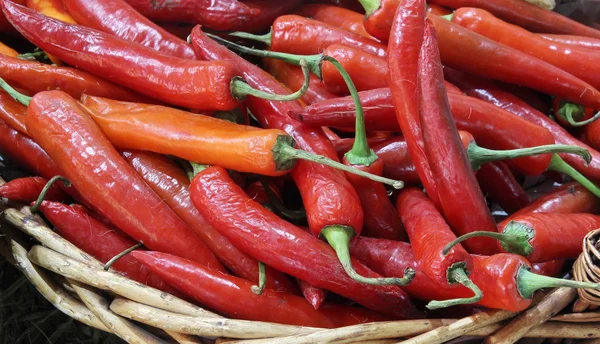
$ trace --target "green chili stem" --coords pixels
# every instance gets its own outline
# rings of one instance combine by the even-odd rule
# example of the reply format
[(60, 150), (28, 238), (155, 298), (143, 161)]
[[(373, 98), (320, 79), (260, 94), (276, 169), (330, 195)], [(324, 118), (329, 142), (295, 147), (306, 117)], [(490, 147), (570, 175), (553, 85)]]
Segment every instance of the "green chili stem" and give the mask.
[(561, 158), (556, 154), (554, 154), (551, 161), (550, 165), (548, 169), (549, 170), (555, 171), (566, 174), (582, 185), (591, 192), (598, 197), (600, 197), (600, 190), (597, 186), (567, 163)]
[(36, 213), (38, 211), (41, 204), (44, 200), (51, 187), (52, 187), (54, 183), (61, 180), (66, 187), (70, 187), (71, 185), (70, 181), (64, 177), (62, 176), (55, 176), (49, 180), (43, 188), (38, 198), (34, 204), (30, 209), (32, 213)]
[(193, 162), (189, 162), (189, 163), (191, 166), (191, 171), (188, 170), (188, 177), (190, 180), (191, 181), (196, 175), (209, 167), (210, 167), (210, 165), (200, 164)]
[[(247, 39), (264, 43), (264, 44), (269, 46), (271, 45), (272, 37), (272, 33), (270, 30), (269, 33), (262, 35), (257, 35), (249, 33), (243, 32), (234, 32), (227, 34), (230, 36), (241, 38), (243, 39)], [(213, 36), (215, 35), (211, 35), (211, 37)]]
[(255, 285), (251, 287), (251, 291), (255, 294), (257, 295), (261, 295), (264, 291), (266, 287), (267, 278), (266, 273), (266, 267), (264, 263), (259, 261), (258, 264), (259, 270), (258, 281), (258, 285)]
[(575, 121), (573, 117), (573, 115), (571, 111), (567, 111), (566, 114), (566, 118), (569, 124), (574, 127), (579, 127), (587, 125), (599, 119), (600, 117), (600, 111), (595, 114), (594, 116), (586, 120), (582, 121)]
[(401, 278), (369, 278), (359, 275), (353, 268), (349, 250), (349, 245), (350, 241), (355, 234), (354, 230), (350, 227), (346, 226), (328, 226), (322, 229), (321, 234), (336, 252), (339, 260), (349, 277), (358, 282), (366, 284), (379, 285), (396, 285), (403, 286), (408, 284), (413, 279), (415, 274), (414, 270), (407, 268), (405, 271), (405, 276)]
[(445, 256), (452, 248), (468, 239), (476, 237), (488, 237), (499, 240), (504, 250), (508, 252), (521, 255), (527, 257), (532, 253), (533, 248), (529, 241), (533, 239), (535, 234), (534, 229), (525, 224), (511, 220), (504, 228), (503, 232), (501, 233), (485, 231), (476, 231), (460, 236), (446, 245), (442, 251)]
[(368, 17), (376, 11), (381, 7), (381, 0), (359, 0), (360, 5), (361, 4), (365, 11), (365, 16)]
[(443, 16), (440, 16), (440, 17), (449, 21), (452, 21), (454, 16), (454, 12)]
[(464, 268), (463, 267), (455, 268), (454, 269), (451, 267), (448, 272), (449, 278), (459, 283), (473, 291), (474, 296), (470, 298), (463, 298), (453, 299), (441, 301), (432, 301), (426, 305), (427, 308), (432, 310), (435, 309), (444, 308), (452, 306), (475, 303), (481, 300), (483, 296), (483, 294), (479, 287), (470, 280)]
[(129, 248), (118, 254), (112, 258), (104, 265), (103, 270), (108, 271), (113, 264), (121, 258), (133, 251), (139, 248), (143, 247), (143, 242), (141, 242)]
[(521, 296), (525, 299), (531, 299), (534, 292), (540, 289), (547, 288), (563, 287), (600, 290), (600, 284), (584, 282), (550, 277), (533, 273), (525, 266), (521, 266), (516, 276), (517, 288)]
[(9, 85), (6, 81), (1, 78), (0, 79), (0, 88), (1, 88), (10, 95), (13, 99), (22, 104), (28, 107), (31, 100), (33, 98), (22, 94)]

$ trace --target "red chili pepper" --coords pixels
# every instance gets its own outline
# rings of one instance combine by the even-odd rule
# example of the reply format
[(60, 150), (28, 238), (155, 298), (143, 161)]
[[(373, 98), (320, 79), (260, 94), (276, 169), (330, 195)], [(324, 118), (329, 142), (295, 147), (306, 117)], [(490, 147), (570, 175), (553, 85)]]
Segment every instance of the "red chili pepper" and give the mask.
[[(152, 153), (134, 152), (123, 152), (123, 156), (131, 166), (174, 212), (196, 233), (227, 268), (240, 277), (256, 283), (258, 282), (258, 262), (254, 259), (241, 252), (227, 239), (211, 226), (192, 204), (189, 188), (190, 184), (188, 177), (175, 163), (165, 157)], [(267, 287), (281, 292), (293, 292), (297, 290), (290, 281), (282, 274), (267, 266), (266, 272), (267, 276)]]
[[(485, 307), (501, 309), (517, 312), (524, 310), (531, 305), (533, 293), (537, 290), (543, 288), (560, 286), (580, 288), (598, 288), (598, 284), (584, 283), (569, 280), (550, 278), (536, 274), (539, 268), (538, 264), (533, 265), (524, 258), (513, 254), (497, 254), (492, 256), (484, 256), (472, 255), (473, 267), (469, 276), (475, 284), (481, 287), (484, 296), (477, 304)], [(416, 269), (417, 273), (413, 282), (402, 288), (413, 297), (425, 300), (467, 297), (473, 293), (463, 286), (454, 287), (438, 283), (419, 270), (421, 266), (414, 256), (410, 244), (396, 241), (368, 238), (358, 238), (352, 242), (352, 254), (380, 273), (387, 276), (396, 276), (408, 267)], [(547, 266), (555, 272), (558, 264), (553, 261)]]
[(600, 122), (596, 121), (594, 121), (594, 122), (584, 127), (584, 137), (586, 142), (596, 149), (600, 149)]
[(446, 7), (441, 6), (436, 4), (432, 4), (428, 3), (427, 6), (427, 13), (430, 13), (434, 15), (441, 16), (447, 15), (452, 13), (452, 10)]
[(518, 26), (507, 23), (497, 18), (485, 10), (473, 8), (462, 8), (455, 11), (451, 21), (497, 42), (513, 48), (551, 64), (583, 80), (596, 88), (600, 87), (600, 70), (595, 62), (600, 56), (594, 53), (554, 42), (548, 41)]
[(178, 106), (204, 110), (230, 110), (238, 106), (238, 98), (243, 98), (243, 94), (247, 94), (246, 89), (239, 93), (235, 86), (243, 87), (244, 82), (235, 78), (235, 69), (231, 64), (223, 61), (214, 61), (210, 62), (182, 59), (160, 54), (153, 50), (86, 27), (76, 26), (52, 19), (6, 0), (2, 0), (2, 7), (5, 14), (16, 28), (27, 38), (45, 51), (54, 55), (67, 63), (136, 90), (141, 93)]
[(554, 119), (564, 127), (574, 127), (588, 124), (590, 119), (594, 117), (594, 110), (590, 108), (586, 108), (580, 105), (569, 102), (556, 97), (555, 97), (552, 103)]
[(64, 0), (63, 4), (71, 15), (79, 24), (105, 32), (116, 36), (122, 39), (140, 44), (167, 55), (188, 59), (195, 59), (195, 53), (189, 44), (183, 40), (173, 35), (152, 22), (137, 11), (123, 0)]
[(498, 43), (440, 17), (430, 15), (428, 16), (435, 26), (440, 42), (440, 52), (444, 65), (484, 77), (524, 86), (594, 108), (600, 108), (600, 93), (593, 86), (561, 69), (530, 55)]
[[(337, 305), (324, 305), (317, 311), (302, 298), (291, 294), (279, 293), (266, 289), (260, 296), (251, 292), (252, 283), (244, 280), (209, 269), (197, 263), (164, 253), (136, 251), (131, 254), (158, 275), (178, 289), (209, 308), (231, 317), (239, 319), (262, 321), (314, 327), (332, 328), (382, 320), (386, 318), (374, 312), (353, 307)], [(240, 302), (229, 302), (236, 299)]]
[(564, 271), (567, 264), (567, 260), (553, 260), (548, 262), (538, 263), (532, 264), (532, 268), (531, 270), (533, 273), (550, 277), (557, 277), (560, 273)]
[[(292, 276), (306, 281), (318, 287), (330, 290), (355, 301), (368, 308), (397, 317), (404, 318), (416, 316), (414, 307), (401, 289), (396, 286), (377, 286), (358, 282), (349, 277), (336, 255), (335, 251), (325, 243), (278, 217), (249, 198), (228, 176), (226, 170), (215, 166), (200, 172), (192, 181), (191, 190), (192, 201), (196, 207), (212, 225), (244, 252), (264, 263)], [(361, 275), (369, 277), (379, 277), (356, 260), (352, 260), (353, 267)]]
[(298, 280), (298, 284), (302, 291), (304, 298), (312, 305), (314, 309), (319, 309), (325, 300), (327, 295), (327, 290), (313, 286), (313, 285), (303, 280)]
[(420, 270), (439, 285), (456, 287), (463, 285), (472, 291), (470, 297), (463, 297), (447, 301), (430, 303), (426, 306), (431, 309), (446, 307), (453, 305), (474, 303), (482, 299), (481, 290), (468, 278), (468, 271), (472, 271), (473, 263), (470, 255), (460, 246), (454, 246), (449, 254), (443, 254), (442, 250), (449, 242), (454, 241), (456, 237), (430, 199), (420, 190), (414, 188), (410, 188), (403, 191), (398, 197), (396, 206), (401, 217), (410, 240), (415, 258), (419, 263)]
[(504, 210), (509, 214), (511, 214), (526, 206), (530, 203), (529, 198), (526, 192), (514, 176), (507, 164), (501, 161), (484, 163), (477, 172), (476, 176), (482, 190), (486, 196), (497, 203)]
[(80, 97), (83, 93), (120, 100), (142, 102), (154, 102), (148, 98), (129, 90), (88, 73), (74, 68), (49, 65), (36, 62), (23, 60), (16, 58), (0, 55), (0, 77), (12, 85), (19, 88), (35, 93), (48, 90), (59, 89), (76, 98)]
[(179, 254), (216, 269), (225, 270), (210, 250), (168, 206), (145, 183), (115, 150), (83, 108), (72, 98), (62, 91), (48, 91), (36, 94), (29, 105), (26, 123), (29, 134), (48, 152), (63, 174), (77, 189), (83, 191), (82, 197), (99, 212), (122, 230), (150, 248)]
[[(600, 214), (600, 199), (580, 184), (576, 182), (570, 182), (559, 187), (533, 201), (527, 206), (516, 212), (513, 216), (523, 215), (529, 213), (553, 213), (558, 214), (585, 213)], [(509, 216), (508, 220), (512, 219)]]
[(303, 0), (293, 0), (279, 1), (275, 3), (271, 0), (247, 0), (243, 3), (254, 9), (260, 10), (260, 14), (243, 23), (235, 23), (238, 25), (234, 28), (229, 29), (232, 30), (244, 30), (248, 32), (263, 32), (269, 29), (269, 28), (278, 17), (292, 12), (303, 3)]
[(373, 149), (379, 158), (383, 160), (383, 175), (387, 177), (402, 180), (407, 184), (419, 184), (420, 180), (413, 162), (409, 154), (406, 141), (402, 138), (393, 138), (386, 142), (373, 146)]
[[(560, 156), (569, 164), (586, 176), (593, 179), (600, 179), (600, 153), (589, 146), (576, 139), (559, 125), (551, 120), (545, 115), (534, 109), (515, 95), (502, 90), (493, 83), (489, 81), (451, 70), (445, 68), (445, 77), (464, 91), (470, 96), (484, 100), (493, 104), (498, 107), (537, 125), (546, 128), (552, 135), (556, 143), (565, 145), (578, 146), (587, 150), (592, 156), (592, 162), (586, 163), (581, 157), (571, 154), (561, 154)], [(481, 140), (477, 136), (476, 140)]]
[[(83, 211), (70, 206), (55, 202), (43, 201), (39, 209), (50, 222), (58, 234), (103, 263), (107, 263), (111, 259), (136, 245), (135, 241), (118, 230), (106, 226)], [(130, 253), (114, 261), (113, 268), (129, 278), (152, 287), (176, 295), (180, 294), (178, 292), (134, 258)]]
[(323, 4), (307, 4), (300, 7), (295, 14), (313, 19), (349, 31), (374, 40), (378, 40), (367, 32), (363, 23), (363, 14), (338, 6)]
[(25, 135), (28, 135), (27, 130), (25, 126), (25, 121), (27, 108), (23, 105), (15, 100), (7, 93), (3, 91), (0, 91), (0, 119), (14, 129)]
[(154, 21), (179, 23), (200, 24), (204, 25), (212, 29), (225, 31), (234, 29), (260, 14), (260, 10), (253, 8), (242, 2), (237, 0), (212, 1), (208, 0), (183, 0), (174, 2), (169, 0), (154, 1), (152, 0), (126, 0), (126, 2), (138, 11), (144, 16)]
[[(473, 171), (473, 155), (470, 161), (462, 143), (451, 112), (446, 90), (443, 81), (443, 74), (435, 31), (430, 22), (426, 20), (424, 40), (419, 61), (419, 78), (420, 92), (419, 97), (421, 125), (425, 150), (431, 170), (435, 179), (440, 203), (444, 216), (454, 231), (461, 235), (479, 230), (486, 231), (495, 231), (496, 226), (484, 198)], [(464, 245), (469, 251), (479, 254), (494, 254), (495, 250), (490, 240), (470, 241)], [(470, 144), (467, 150), (472, 149)]]
[[(36, 201), (48, 181), (47, 179), (40, 177), (26, 177), (24, 178), (14, 179), (1, 186), (0, 187), (0, 197), (1, 197), (20, 202), (29, 203)], [(45, 195), (45, 199), (60, 202), (66, 200), (67, 196), (57, 185), (53, 185)]]
[(552, 42), (560, 43), (574, 48), (586, 49), (596, 51), (600, 51), (600, 38), (593, 38), (581, 36), (571, 35), (544, 34), (543, 34), (537, 34), (541, 37)]
[[(305, 79), (301, 68), (277, 59), (271, 58), (264, 58), (265, 70), (279, 81), (292, 90), (299, 89), (303, 86)], [(324, 83), (315, 76), (311, 74), (310, 81), (310, 85), (308, 89), (301, 99), (305, 103), (309, 105), (320, 101), (336, 97), (336, 95), (328, 91)]]
[(355, 48), (380, 57), (385, 57), (387, 48), (384, 44), (378, 42), (360, 35), (325, 23), (295, 15), (284, 15), (277, 18), (273, 24), (270, 33), (265, 35), (259, 36), (241, 32), (236, 32), (229, 34), (232, 36), (259, 41), (269, 45), (272, 51), (302, 55), (320, 54), (329, 46), (333, 44), (341, 44)]
[(463, 7), (472, 7), (484, 9), (492, 13), (496, 16), (506, 21), (522, 27), (533, 32), (542, 32), (594, 37), (600, 38), (600, 31), (594, 29), (560, 14), (543, 9), (535, 5), (519, 0), (433, 0), (430, 2), (440, 5), (455, 9)]

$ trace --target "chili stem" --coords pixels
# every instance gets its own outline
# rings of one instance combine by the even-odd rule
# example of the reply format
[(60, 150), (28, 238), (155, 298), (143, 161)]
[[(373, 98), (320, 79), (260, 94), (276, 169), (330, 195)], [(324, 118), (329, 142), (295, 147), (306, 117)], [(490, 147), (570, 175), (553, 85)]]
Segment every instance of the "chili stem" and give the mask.
[(573, 115), (571, 111), (567, 111), (566, 116), (566, 118), (569, 124), (573, 127), (579, 127), (587, 125), (599, 119), (600, 117), (600, 111), (598, 112), (592, 117), (586, 120), (578, 122), (574, 120)]
[(454, 12), (449, 14), (441, 16), (440, 17), (449, 21), (452, 21), (454, 16)]
[(448, 279), (453, 280), (457, 283), (459, 283), (471, 290), (474, 294), (474, 296), (470, 298), (463, 298), (453, 299), (441, 301), (432, 301), (427, 304), (426, 307), (431, 310), (435, 309), (444, 308), (452, 306), (476, 303), (482, 299), (483, 294), (479, 287), (475, 284), (469, 279), (464, 267), (459, 267), (455, 268), (451, 267), (448, 272)]
[(544, 288), (565, 287), (572, 288), (591, 289), (600, 290), (600, 284), (555, 278), (536, 274), (530, 271), (528, 267), (522, 266), (519, 270), (516, 277), (517, 288), (521, 296), (526, 299), (531, 299), (535, 291)]
[(360, 5), (361, 4), (365, 11), (365, 17), (368, 17), (376, 11), (381, 7), (381, 0), (359, 0)]
[(43, 58), (41, 59), (46, 60), (48, 59), (48, 55), (43, 51), (36, 51), (38, 52), (33, 52), (20, 54), (16, 57), (23, 60), (33, 61), (37, 61), (37, 58)]
[(352, 261), (349, 250), (349, 245), (350, 241), (355, 234), (354, 230), (351, 227), (338, 225), (334, 225), (332, 226), (328, 226), (322, 229), (321, 234), (327, 241), (335, 251), (343, 268), (350, 278), (361, 283), (375, 285), (396, 285), (403, 286), (408, 284), (413, 279), (415, 274), (414, 269), (406, 268), (404, 277), (400, 278), (370, 278), (359, 275), (354, 269), (352, 265)]
[(565, 153), (576, 154), (580, 156), (588, 163), (591, 161), (592, 157), (588, 150), (582, 147), (566, 145), (545, 145), (533, 147), (508, 150), (493, 150), (484, 148), (479, 146), (475, 143), (471, 143), (467, 149), (467, 153), (473, 168), (476, 171), (485, 163), (492, 161), (511, 159), (549, 153)]
[(26, 96), (17, 91), (12, 87), (4, 80), (0, 77), (0, 88), (1, 88), (10, 95), (13, 99), (22, 104), (26, 106), (28, 106), (31, 101), (32, 97)]
[(189, 163), (191, 166), (191, 171), (188, 171), (188, 178), (191, 180), (199, 173), (211, 166), (209, 165), (195, 163), (190, 161)]
[(41, 204), (44, 200), (48, 192), (55, 182), (59, 181), (59, 180), (63, 182), (63, 183), (66, 187), (70, 187), (71, 185), (70, 181), (64, 177), (62, 176), (55, 176), (49, 180), (43, 188), (39, 196), (34, 204), (30, 209), (32, 213), (37, 213)]
[(255, 285), (251, 287), (251, 291), (255, 294), (257, 295), (261, 295), (264, 291), (266, 287), (267, 278), (266, 273), (266, 267), (264, 263), (259, 261), (258, 263), (259, 271), (259, 277), (258, 275), (259, 280), (258, 285)]
[(475, 231), (461, 236), (447, 244), (442, 251), (444, 255), (447, 255), (452, 248), (457, 245), (468, 239), (476, 237), (488, 237), (499, 240), (504, 250), (507, 252), (518, 254), (526, 257), (530, 255), (533, 250), (533, 248), (529, 242), (535, 235), (534, 230), (530, 227), (517, 221), (510, 221), (506, 226), (503, 233), (484, 231)]
[(232, 32), (227, 34), (230, 36), (237, 37), (239, 38), (251, 40), (261, 42), (268, 46), (270, 46), (272, 41), (272, 31), (269, 31), (269, 33), (262, 35), (257, 35), (249, 33), (236, 31), (238, 32)]
[(113, 264), (120, 259), (131, 252), (139, 248), (143, 247), (143, 242), (141, 242), (129, 248), (118, 254), (112, 258), (104, 265), (103, 270), (108, 271)]
[(306, 218), (306, 214), (305, 211), (299, 210), (300, 211), (288, 209), (278, 198), (264, 178), (260, 178), (261, 185), (262, 185), (266, 193), (270, 200), (270, 202), (280, 214), (292, 220), (302, 220)]
[(566, 174), (576, 181), (578, 182), (591, 192), (598, 197), (600, 197), (600, 190), (597, 186), (567, 163), (561, 158), (556, 154), (554, 154), (551, 161), (550, 165), (547, 169), (554, 171)]
[(303, 59), (300, 59), (299, 63), (302, 69), (304, 75), (305, 81), (300, 89), (293, 93), (285, 95), (278, 95), (269, 93), (253, 88), (240, 77), (233, 77), (230, 84), (230, 91), (233, 97), (239, 100), (244, 100), (247, 95), (253, 96), (255, 97), (272, 101), (292, 101), (301, 98), (307, 91), (310, 85), (310, 73), (307, 62)]

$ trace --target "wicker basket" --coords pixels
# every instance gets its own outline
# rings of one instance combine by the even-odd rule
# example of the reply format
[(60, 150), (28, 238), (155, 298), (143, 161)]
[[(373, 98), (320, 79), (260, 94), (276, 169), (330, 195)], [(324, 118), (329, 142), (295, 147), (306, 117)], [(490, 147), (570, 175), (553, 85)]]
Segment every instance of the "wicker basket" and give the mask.
[[(228, 319), (173, 296), (128, 279), (116, 273), (102, 270), (102, 264), (58, 235), (45, 225), (42, 219), (30, 212), (28, 207), (12, 204), (4, 204), (0, 224), (0, 253), (20, 270), (48, 301), (65, 314), (89, 326), (112, 333), (130, 343), (207, 343), (215, 341), (235, 343), (444, 343), (459, 338), (467, 340), (485, 337), (485, 343), (513, 343), (523, 338), (574, 338), (585, 339), (600, 338), (600, 313), (591, 312), (556, 315), (577, 298), (577, 290), (558, 288), (542, 296), (535, 306), (520, 314), (503, 311), (483, 312), (461, 319), (410, 320), (365, 324), (330, 330), (259, 322)], [(574, 304), (577, 310), (585, 309), (580, 300)]]

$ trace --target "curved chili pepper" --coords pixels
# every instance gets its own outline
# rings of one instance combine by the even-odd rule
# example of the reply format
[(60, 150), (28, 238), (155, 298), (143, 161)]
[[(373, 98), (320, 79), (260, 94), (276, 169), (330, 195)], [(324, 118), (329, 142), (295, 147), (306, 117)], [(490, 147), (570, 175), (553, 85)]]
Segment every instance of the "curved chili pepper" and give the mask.
[(367, 32), (363, 23), (363, 15), (357, 12), (338, 6), (323, 4), (307, 4), (300, 7), (295, 13), (295, 14), (310, 18), (349, 31), (374, 40), (378, 40)]
[(440, 204), (436, 182), (427, 157), (425, 151), (419, 115), (419, 104), (418, 73), (419, 57), (424, 35), (425, 5), (424, 0), (406, 0), (399, 5), (394, 18), (389, 45), (388, 67), (389, 71), (387, 80), (391, 88), (391, 97), (397, 122), (407, 142), (409, 153), (415, 164), (418, 175), (428, 194), (436, 205)]
[(600, 55), (584, 50), (576, 49), (563, 44), (546, 40), (518, 26), (504, 22), (485, 10), (473, 8), (462, 8), (455, 11), (452, 17), (452, 22), (457, 24), (497, 42), (513, 48), (551, 64), (581, 79), (596, 88), (600, 87), (600, 70), (596, 62)]
[(516, 179), (507, 164), (501, 161), (484, 163), (477, 172), (476, 176), (479, 183), (484, 194), (496, 203), (509, 214), (511, 214), (526, 206), (530, 203), (527, 193)]
[(439, 36), (440, 46), (440, 52), (444, 65), (484, 77), (524, 86), (594, 108), (600, 108), (600, 93), (593, 86), (561, 69), (530, 55), (496, 42), (442, 18), (430, 14), (429, 18), (433, 23)]
[[(30, 203), (36, 201), (40, 195), (41, 192), (48, 182), (47, 179), (40, 177), (26, 177), (12, 180), (1, 186), (0, 187), (0, 197), (6, 198), (12, 200), (26, 203)], [(60, 202), (66, 200), (67, 196), (57, 185), (53, 185), (45, 195), (45, 199)]]
[[(211, 226), (192, 204), (189, 188), (190, 182), (186, 175), (176, 164), (165, 157), (153, 153), (137, 152), (123, 152), (122, 154), (130, 165), (161, 198), (217, 256), (222, 263), (236, 275), (253, 282), (258, 283), (258, 262), (254, 259), (241, 252), (227, 239)], [(292, 292), (297, 291), (292, 283), (282, 274), (267, 266), (267, 287), (284, 292)]]
[[(563, 185), (540, 197), (525, 207), (521, 209), (512, 216), (516, 216), (529, 213), (553, 213), (557, 214), (584, 213), (600, 214), (600, 199), (580, 184), (576, 182), (571, 182)], [(507, 220), (511, 221), (511, 216)]]
[(141, 93), (172, 104), (200, 110), (230, 110), (238, 106), (238, 99), (250, 91), (235, 89), (247, 84), (235, 77), (235, 69), (230, 63), (222, 61), (209, 62), (183, 59), (160, 54), (149, 48), (125, 41), (108, 34), (88, 28), (72, 25), (49, 18), (6, 0), (1, 2), (4, 13), (15, 27), (32, 42), (44, 50), (56, 56), (67, 63), (127, 86)]
[[(61, 203), (45, 201), (41, 203), (39, 209), (53, 226), (56, 232), (79, 248), (88, 253), (103, 263), (107, 262), (124, 251), (136, 245), (135, 241), (118, 230), (106, 226), (83, 211)], [(130, 253), (116, 260), (112, 267), (127, 277), (152, 287), (179, 296), (178, 292), (134, 258)]]
[[(495, 231), (496, 226), (484, 198), (473, 171), (473, 154), (466, 154), (453, 118), (443, 80), (443, 76), (435, 32), (430, 22), (426, 20), (424, 40), (419, 61), (419, 84), (420, 88), (419, 97), (421, 125), (425, 151), (432, 173), (435, 178), (438, 198), (445, 217), (451, 227), (460, 235), (479, 230), (486, 231)], [(491, 254), (496, 252), (490, 240), (470, 241), (464, 245), (469, 251), (479, 254)], [(466, 149), (471, 150), (472, 144)]]
[(3, 55), (11, 57), (16, 57), (19, 55), (18, 52), (11, 48), (1, 42), (0, 43), (0, 54)]
[[(276, 269), (306, 281), (318, 287), (330, 290), (353, 300), (366, 307), (386, 314), (403, 318), (415, 316), (415, 309), (403, 291), (396, 286), (377, 286), (358, 282), (349, 277), (339, 260), (334, 250), (325, 243), (278, 217), (249, 198), (231, 179), (223, 168), (213, 166), (202, 171), (192, 180), (191, 195), (194, 205), (210, 223), (242, 251)], [(369, 277), (379, 277), (356, 260), (351, 261), (358, 274)]]
[[(278, 293), (268, 289), (260, 295), (253, 294), (250, 290), (252, 283), (245, 280), (221, 273), (191, 261), (167, 254), (156, 252), (135, 251), (131, 254), (152, 271), (174, 286), (200, 303), (220, 313), (239, 319), (264, 321), (304, 326), (331, 328), (358, 324), (365, 322), (381, 321), (386, 318), (374, 312), (353, 307), (337, 305), (324, 305), (317, 311), (302, 298), (291, 294)], [(241, 302), (229, 302), (234, 299)]]
[(520, 254), (533, 263), (542, 262), (559, 259), (569, 259), (576, 258), (582, 251), (581, 243), (587, 234), (600, 226), (600, 216), (589, 214), (525, 213), (524, 213), (519, 215), (510, 217), (510, 221), (504, 221), (502, 225), (498, 227), (498, 233), (478, 232), (470, 233), (458, 238), (453, 244), (467, 240), (473, 236), (485, 236), (499, 240), (499, 245), (504, 252)]
[[(298, 89), (303, 86), (305, 79), (301, 68), (277, 59), (271, 58), (264, 58), (264, 67), (266, 71), (290, 89)], [(338, 96), (328, 91), (324, 83), (315, 76), (311, 75), (310, 80), (310, 84), (305, 94), (301, 98), (303, 102), (309, 105), (326, 99), (337, 97)]]
[(586, 108), (580, 105), (569, 102), (561, 99), (557, 97), (555, 97), (552, 103), (554, 117), (556, 121), (560, 123), (563, 127), (567, 127), (581, 126), (590, 123), (590, 119), (594, 117), (594, 110), (590, 108)]
[(60, 91), (48, 91), (36, 94), (29, 105), (26, 122), (28, 131), (32, 137), (48, 152), (63, 174), (79, 190), (83, 190), (82, 197), (100, 213), (125, 232), (148, 247), (178, 254), (223, 271), (223, 267), (211, 251), (163, 201), (159, 196), (154, 193), (117, 152), (87, 113), (76, 101), (65, 93)]
[(178, 1), (162, 0), (127, 0), (125, 1), (143, 15), (153, 21), (164, 22), (196, 24), (201, 24), (215, 30), (232, 30), (242, 25), (246, 22), (257, 16), (262, 12), (258, 8), (253, 8), (242, 2), (237, 0), (214, 1), (208, 0), (182, 0)]
[[(598, 284), (590, 283), (584, 283), (568, 280), (545, 277), (540, 274), (536, 274), (540, 269), (539, 264), (532, 265), (523, 257), (517, 255), (504, 253), (491, 256), (484, 256), (472, 255), (473, 267), (469, 276), (483, 291), (484, 296), (477, 304), (482, 306), (518, 312), (527, 308), (531, 305), (533, 293), (538, 289), (561, 286), (579, 288), (598, 288)], [(352, 254), (379, 273), (388, 276), (396, 276), (408, 267), (419, 270), (421, 265), (414, 255), (410, 244), (402, 242), (361, 237), (352, 242)], [(444, 284), (440, 284), (418, 270), (412, 284), (402, 287), (410, 296), (425, 300), (467, 297), (473, 293), (463, 286), (455, 287)], [(548, 272), (556, 271), (558, 264), (554, 261), (548, 263)]]
[(260, 41), (270, 46), (272, 51), (302, 55), (320, 54), (329, 46), (336, 43), (347, 45), (374, 55), (382, 57), (386, 56), (386, 46), (381, 43), (352, 32), (315, 20), (296, 15), (285, 15), (277, 18), (273, 24), (270, 33), (262, 36), (258, 36), (241, 32), (230, 33), (231, 36), (250, 39)]
[(0, 90), (0, 119), (2, 120), (12, 128), (20, 132), (21, 134), (28, 135), (25, 123), (27, 108), (23, 105), (12, 98), (9, 94), (5, 92)]
[(452, 10), (451, 10), (446, 7), (445, 7), (435, 4), (428, 3), (427, 6), (427, 13), (430, 13), (434, 15), (442, 16), (447, 15), (452, 13)]
[(92, 95), (107, 97), (112, 99), (142, 102), (153, 102), (153, 101), (132, 91), (112, 83), (88, 73), (74, 68), (54, 66), (33, 61), (28, 61), (6, 56), (0, 56), (0, 77), (14, 86), (34, 93), (56, 89), (60, 89), (75, 98), (80, 97), (84, 93)]
[(482, 296), (481, 290), (469, 280), (468, 273), (473, 267), (471, 256), (460, 246), (454, 246), (449, 254), (443, 254), (442, 249), (456, 237), (434, 205), (428, 197), (418, 189), (412, 188), (403, 191), (398, 197), (396, 204), (412, 246), (415, 258), (419, 263), (420, 270), (439, 285), (456, 287), (463, 285), (472, 291), (471, 296), (438, 302), (432, 302), (426, 306), (431, 309), (461, 304), (469, 304), (481, 300)]
[(484, 9), (492, 13), (496, 16), (506, 21), (522, 27), (533, 32), (543, 32), (561, 34), (565, 34), (600, 38), (600, 31), (594, 29), (569, 18), (558, 13), (546, 10), (525, 1), (515, 0), (433, 0), (429, 2), (455, 9), (463, 7), (472, 7)]
[(196, 59), (195, 53), (189, 44), (183, 40), (171, 34), (142, 15), (123, 0), (64, 0), (62, 3), (77, 22), (81, 25), (87, 26), (116, 36), (122, 39), (140, 44), (164, 54), (187, 59)]
[[(497, 107), (501, 108), (532, 123), (545, 128), (552, 134), (556, 143), (565, 145), (578, 146), (587, 150), (592, 156), (592, 162), (586, 163), (581, 157), (571, 154), (561, 154), (561, 157), (569, 164), (586, 176), (593, 179), (600, 179), (600, 153), (589, 146), (576, 139), (558, 124), (551, 120), (545, 115), (534, 109), (522, 100), (516, 96), (499, 88), (492, 82), (445, 68), (445, 75), (447, 79), (467, 93), (470, 96), (484, 100), (493, 104)], [(477, 140), (483, 139), (476, 136)]]
[(581, 36), (571, 35), (544, 34), (543, 34), (537, 34), (541, 37), (552, 42), (560, 43), (573, 48), (585, 49), (595, 51), (600, 51), (600, 38), (593, 38)]

